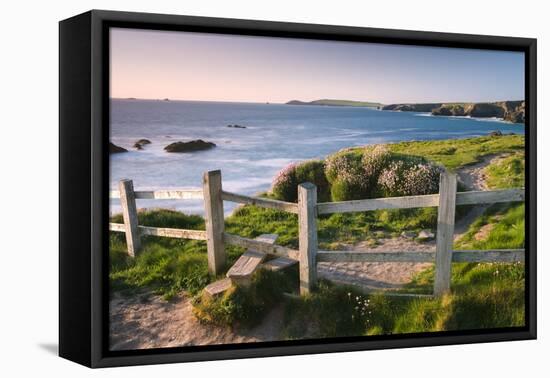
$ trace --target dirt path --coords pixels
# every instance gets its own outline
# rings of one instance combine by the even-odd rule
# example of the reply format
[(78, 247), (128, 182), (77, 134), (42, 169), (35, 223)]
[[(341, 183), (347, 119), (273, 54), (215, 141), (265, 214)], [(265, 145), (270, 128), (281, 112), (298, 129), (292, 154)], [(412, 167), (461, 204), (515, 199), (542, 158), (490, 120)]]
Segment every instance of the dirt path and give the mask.
[(215, 326), (200, 323), (193, 314), (191, 300), (187, 295), (181, 294), (169, 302), (159, 296), (150, 294), (142, 294), (129, 298), (116, 295), (110, 302), (110, 344), (111, 350), (123, 350), (202, 345), (228, 344), (269, 341), (279, 340), (283, 321), (283, 306), (276, 307), (258, 326), (248, 330), (232, 329), (228, 327)]
[[(488, 190), (484, 169), (488, 166), (507, 156), (507, 154), (500, 154), (498, 155), (490, 155), (486, 156), (478, 163), (463, 167), (457, 170), (458, 179), (464, 186), (467, 191), (477, 191)], [(474, 207), (464, 216), (455, 223), (454, 241), (459, 239), (467, 232), (469, 227), (478, 217), (482, 215), (489, 206), (490, 205), (479, 205)]]
[[(325, 278), (337, 283), (352, 285), (367, 291), (386, 290), (395, 290), (401, 288), (404, 284), (409, 283), (415, 274), (429, 267), (432, 263), (382, 263), (378, 262), (366, 263), (318, 263), (318, 274), (320, 278)], [(385, 251), (383, 252), (396, 252), (407, 251), (405, 252), (431, 251), (435, 251), (435, 241), (420, 243), (403, 237), (384, 239), (379, 239), (379, 245), (373, 248), (368, 246), (363, 242), (348, 247), (348, 249), (364, 253)]]

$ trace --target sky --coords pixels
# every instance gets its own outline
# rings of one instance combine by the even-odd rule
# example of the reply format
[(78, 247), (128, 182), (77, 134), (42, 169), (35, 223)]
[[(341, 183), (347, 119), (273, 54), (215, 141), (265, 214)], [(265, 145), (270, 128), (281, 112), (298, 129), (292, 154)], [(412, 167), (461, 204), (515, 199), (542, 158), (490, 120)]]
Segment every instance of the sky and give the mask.
[(378, 44), (265, 37), (239, 36), (171, 31), (159, 31), (113, 28), (111, 32), (111, 98), (173, 99), (182, 100), (260, 102), (283, 103), (294, 99), (309, 101), (324, 98), (380, 102), (385, 104), (413, 102), (474, 102), (524, 99), (524, 53), (517, 52)]

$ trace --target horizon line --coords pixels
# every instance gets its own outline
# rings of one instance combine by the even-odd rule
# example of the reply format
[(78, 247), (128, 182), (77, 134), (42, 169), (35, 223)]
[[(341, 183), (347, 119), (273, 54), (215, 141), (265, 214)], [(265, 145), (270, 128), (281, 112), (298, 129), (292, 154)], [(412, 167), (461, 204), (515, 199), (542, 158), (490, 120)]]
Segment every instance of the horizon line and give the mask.
[(298, 101), (306, 103), (323, 100), (340, 101), (365, 102), (370, 103), (375, 103), (383, 105), (397, 105), (402, 104), (406, 105), (421, 104), (436, 104), (473, 103), (486, 103), (509, 102), (516, 102), (525, 101), (525, 99), (503, 100), (475, 101), (439, 101), (417, 102), (398, 102), (384, 103), (376, 101), (354, 100), (330, 98), (321, 98), (314, 100), (306, 100), (292, 99), (285, 102), (257, 101), (235, 100), (196, 100), (173, 98), (151, 98), (127, 97), (116, 97), (110, 96), (109, 100), (135, 100), (158, 101), (169, 101), (192, 102), (210, 102), (233, 103), (265, 104), (272, 104), (287, 105), (288, 102), (293, 101)]

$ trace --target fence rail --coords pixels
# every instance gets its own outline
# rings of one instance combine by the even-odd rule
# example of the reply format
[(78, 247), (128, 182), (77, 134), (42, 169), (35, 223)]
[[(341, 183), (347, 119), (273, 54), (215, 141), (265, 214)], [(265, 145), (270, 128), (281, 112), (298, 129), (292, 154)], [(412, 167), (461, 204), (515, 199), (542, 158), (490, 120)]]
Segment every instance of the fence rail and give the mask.
[[(200, 240), (206, 240), (207, 246), (209, 271), (213, 274), (220, 274), (226, 262), (225, 244), (254, 250), (266, 254), (293, 259), (299, 262), (300, 290), (302, 294), (307, 293), (317, 284), (316, 264), (320, 262), (426, 262), (435, 264), (434, 294), (438, 296), (450, 291), (452, 262), (523, 262), (525, 258), (525, 249), (479, 250), (452, 250), (456, 206), (524, 201), (526, 192), (523, 188), (489, 191), (456, 192), (456, 175), (446, 172), (441, 175), (439, 194), (371, 199), (325, 203), (317, 203), (317, 189), (312, 183), (305, 183), (298, 186), (298, 203), (249, 196), (223, 191), (221, 171), (209, 171), (203, 175), (203, 188), (134, 191), (132, 180), (122, 180), (119, 184), (119, 191), (111, 191), (110, 198), (120, 198), (124, 223), (109, 223), (110, 231), (125, 232), (129, 255), (134, 256), (140, 249), (140, 236), (145, 235)], [(435, 251), (370, 252), (348, 251), (330, 251), (318, 250), (317, 233), (317, 216), (324, 214), (371, 211), (376, 210), (418, 208), (422, 207), (438, 207), (438, 218)], [(243, 237), (225, 232), (224, 223), (223, 201), (228, 201), (284, 211), (298, 215), (298, 250)], [(205, 207), (205, 231), (154, 227), (138, 225), (136, 199), (203, 199)]]
[(223, 200), (237, 203), (255, 205), (260, 207), (267, 208), (275, 209), (297, 214), (298, 212), (298, 205), (295, 203), (263, 198), (249, 196), (222, 191), (222, 198)]
[[(158, 190), (150, 190), (134, 191), (135, 199), (169, 199), (176, 200), (199, 199), (203, 199), (203, 193), (202, 189), (198, 188), (190, 188), (188, 189), (180, 189)], [(110, 191), (110, 198), (120, 198), (120, 191)]]
[[(325, 251), (321, 250), (317, 252), (317, 262), (402, 262), (431, 263), (435, 262), (436, 251), (409, 251), (387, 252), (332, 251)], [(502, 249), (500, 250), (452, 250), (452, 262), (524, 262), (525, 249)]]

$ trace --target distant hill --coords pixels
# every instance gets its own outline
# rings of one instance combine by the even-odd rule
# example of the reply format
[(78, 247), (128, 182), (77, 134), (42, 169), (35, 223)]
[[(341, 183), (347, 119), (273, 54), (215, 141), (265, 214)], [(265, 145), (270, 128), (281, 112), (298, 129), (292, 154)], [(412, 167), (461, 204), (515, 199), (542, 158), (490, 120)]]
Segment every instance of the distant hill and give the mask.
[(286, 104), (291, 105), (307, 105), (330, 106), (341, 106), (362, 107), (370, 107), (375, 108), (382, 107), (384, 104), (373, 102), (354, 101), (348, 100), (325, 99), (318, 100), (307, 102), (297, 100), (293, 100), (286, 103)]
[(501, 101), (499, 102), (473, 103), (430, 103), (408, 104), (393, 104), (384, 106), (381, 110), (420, 112), (428, 112), (435, 116), (468, 116), (482, 118), (496, 117), (514, 123), (524, 123), (525, 115), (525, 101)]

